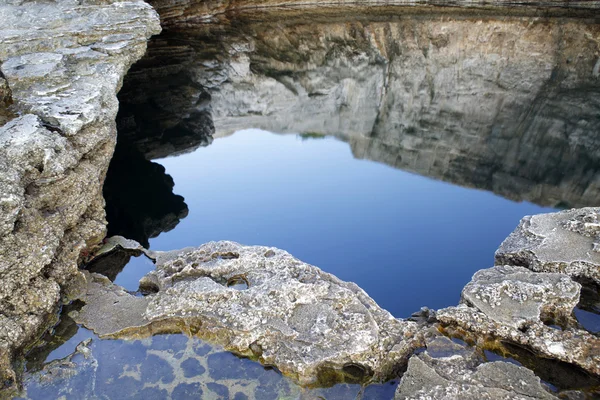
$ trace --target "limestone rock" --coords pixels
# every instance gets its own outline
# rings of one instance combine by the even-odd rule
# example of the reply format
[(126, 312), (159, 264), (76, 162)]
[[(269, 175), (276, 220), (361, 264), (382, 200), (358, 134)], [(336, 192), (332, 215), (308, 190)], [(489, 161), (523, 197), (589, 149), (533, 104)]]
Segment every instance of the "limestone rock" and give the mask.
[(395, 395), (394, 400), (458, 399), (465, 400), (514, 400), (553, 399), (557, 398), (544, 389), (539, 378), (526, 368), (502, 361), (486, 363), (478, 363), (473, 360), (462, 355), (452, 355), (444, 357), (431, 357), (429, 350), (424, 353), (414, 356), (409, 360), (408, 369), (404, 375)]
[(0, 123), (0, 284), (0, 387), (13, 385), (15, 377), (10, 364), (15, 350), (20, 350), (35, 338), (49, 321), (61, 294), (72, 295), (84, 279), (77, 269), (77, 264), (82, 256), (101, 241), (105, 233), (105, 224), (101, 188), (115, 142), (116, 132), (114, 119), (118, 108), (116, 93), (128, 68), (143, 55), (148, 37), (160, 31), (156, 13), (144, 1), (94, 0), (74, 1), (70, 0), (38, 1), (8, 0), (0, 4), (0, 97), (5, 106), (10, 99), (15, 115), (4, 124)]
[(155, 293), (142, 298), (130, 295), (104, 278), (92, 276), (89, 282), (86, 304), (75, 319), (100, 335), (114, 337), (147, 335), (169, 329), (184, 330), (215, 341), (237, 354), (258, 358), (263, 364), (272, 365), (302, 384), (325, 383), (334, 376), (358, 380), (379, 379), (392, 375), (422, 342), (415, 323), (396, 319), (382, 309), (355, 284), (346, 282), (298, 260), (283, 250), (258, 246), (244, 246), (231, 242), (211, 242), (199, 247), (164, 253), (156, 252), (157, 269), (141, 279), (141, 288)]
[(490, 269), (477, 272), (470, 283), (463, 289), (461, 305), (438, 310), (435, 317), (444, 325), (458, 327), (473, 334), (483, 343), (487, 340), (501, 340), (522, 346), (542, 356), (574, 364), (596, 375), (600, 375), (600, 338), (582, 329), (573, 317), (572, 311), (579, 301), (581, 286), (564, 274), (532, 272), (521, 266), (497, 266)]
[[(166, 27), (173, 27), (178, 28), (199, 26), (217, 18), (223, 14), (250, 10), (258, 8), (263, 9), (288, 7), (303, 11), (314, 8), (322, 8), (326, 10), (331, 6), (327, 3), (323, 3), (316, 0), (304, 0), (300, 2), (296, 0), (252, 0), (241, 2), (229, 0), (210, 1), (198, 0), (150, 0), (149, 2), (156, 8), (161, 17), (161, 24)], [(524, 1), (506, 0), (494, 0), (490, 1), (476, 0), (459, 0), (451, 2), (444, 2), (429, 0), (422, 1), (410, 0), (394, 0), (390, 1), (370, 0), (340, 0), (335, 3), (338, 7), (352, 7), (361, 11), (393, 5), (403, 6), (446, 5), (459, 6), (464, 9), (494, 6), (526, 9), (530, 7), (536, 8), (545, 5), (545, 12), (552, 13), (554, 7), (564, 13), (564, 8), (576, 10), (592, 10), (598, 8), (598, 3), (582, 0), (570, 0), (538, 1), (528, 0)]]
[(541, 321), (542, 315), (551, 316), (556, 320), (569, 318), (574, 308), (579, 301), (581, 285), (571, 280), (567, 275), (555, 273), (534, 273), (522, 267), (514, 266), (497, 266), (492, 268), (478, 271), (462, 291), (462, 301), (476, 308), (498, 323), (503, 324), (516, 328), (521, 328)]
[(584, 208), (564, 211), (556, 213), (544, 214), (525, 217), (513, 233), (504, 241), (496, 252), (496, 264), (507, 264), (524, 266), (533, 271), (546, 272), (557, 272), (566, 274), (572, 277), (592, 281), (600, 285), (600, 254), (598, 250), (600, 241), (600, 225), (598, 221), (600, 214), (600, 208)]

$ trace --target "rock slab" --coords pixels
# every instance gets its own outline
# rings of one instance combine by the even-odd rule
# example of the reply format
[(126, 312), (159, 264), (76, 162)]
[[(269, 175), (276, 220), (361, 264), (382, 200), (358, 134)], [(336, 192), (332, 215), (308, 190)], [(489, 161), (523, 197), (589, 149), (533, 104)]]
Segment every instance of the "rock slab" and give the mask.
[(136, 298), (98, 275), (90, 276), (85, 304), (76, 320), (103, 337), (139, 337), (163, 331), (183, 330), (217, 342), (237, 354), (254, 358), (266, 365), (272, 365), (302, 385), (320, 385), (339, 380), (362, 381), (389, 377), (404, 364), (422, 341), (416, 323), (398, 320), (381, 308), (357, 285), (343, 281), (295, 258), (285, 251), (269, 247), (248, 246), (226, 241), (208, 243), (199, 247), (164, 253), (155, 252), (157, 269), (141, 279), (141, 289), (154, 294)]

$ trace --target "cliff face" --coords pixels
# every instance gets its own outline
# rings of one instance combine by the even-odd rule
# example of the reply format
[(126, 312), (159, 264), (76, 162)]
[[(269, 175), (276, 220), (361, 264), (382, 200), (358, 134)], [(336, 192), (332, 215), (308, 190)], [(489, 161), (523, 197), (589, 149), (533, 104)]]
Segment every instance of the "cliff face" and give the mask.
[(331, 11), (333, 15), (339, 15), (339, 7), (352, 8), (360, 12), (377, 12), (391, 6), (417, 7), (430, 6), (460, 6), (463, 10), (467, 9), (476, 10), (486, 10), (497, 8), (503, 13), (536, 11), (543, 8), (545, 14), (554, 13), (561, 15), (568, 13), (578, 14), (586, 11), (598, 9), (599, 5), (597, 1), (583, 0), (526, 0), (522, 1), (508, 0), (456, 0), (452, 1), (438, 0), (340, 0), (333, 2), (325, 2), (317, 0), (304, 0), (300, 2), (296, 0), (149, 0), (148, 2), (160, 13), (162, 27), (179, 29), (187, 27), (197, 27), (219, 18), (224, 14), (228, 13), (251, 12), (257, 9), (261, 11), (276, 8), (282, 8), (303, 10), (316, 8), (326, 11)]
[(129, 67), (144, 54), (147, 39), (160, 31), (157, 14), (144, 1), (86, 0), (76, 3), (66, 0), (52, 2), (9, 0), (0, 4), (0, 109), (0, 257), (0, 388), (14, 384), (15, 376), (10, 364), (14, 352), (20, 350), (39, 334), (56, 308), (61, 292), (69, 295), (83, 279), (76, 266), (86, 252), (102, 241), (105, 231), (102, 185), (116, 139), (115, 117), (118, 109), (116, 94)]
[[(170, 31), (150, 43), (148, 55), (136, 68), (137, 83), (147, 82), (145, 96), (121, 97), (124, 104), (136, 102), (129, 120), (144, 121), (147, 116), (174, 125), (181, 121), (206, 126), (209, 111), (217, 137), (242, 129), (254, 127), (282, 133), (314, 133), (334, 135), (348, 142), (356, 158), (367, 158), (416, 173), (462, 185), (491, 191), (516, 201), (527, 200), (544, 206), (577, 207), (600, 204), (600, 141), (595, 134), (599, 131), (600, 89), (600, 29), (594, 20), (557, 18), (477, 16), (451, 14), (386, 12), (342, 17), (319, 12), (280, 12), (221, 16), (219, 23), (207, 24), (192, 31)], [(156, 113), (161, 95), (185, 106), (176, 111)], [(171, 84), (153, 90), (157, 74)], [(194, 118), (194, 112), (202, 111), (204, 120)]]

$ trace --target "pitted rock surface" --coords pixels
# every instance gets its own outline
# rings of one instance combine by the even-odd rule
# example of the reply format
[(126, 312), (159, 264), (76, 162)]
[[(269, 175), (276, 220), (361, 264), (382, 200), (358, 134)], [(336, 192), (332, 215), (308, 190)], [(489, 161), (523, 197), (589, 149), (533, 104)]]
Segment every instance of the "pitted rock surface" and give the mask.
[(600, 252), (598, 251), (600, 239), (599, 208), (582, 208), (553, 213), (530, 216), (524, 217), (516, 230), (505, 240), (496, 252), (496, 264), (520, 265), (538, 272), (559, 272), (575, 278), (586, 278), (600, 285)]
[[(596, 375), (600, 375), (600, 338), (586, 331), (578, 324), (573, 315), (573, 310), (580, 300), (581, 284), (574, 282), (567, 274), (540, 272), (535, 272), (519, 266), (495, 266), (495, 267), (477, 272), (463, 290), (460, 305), (456, 307), (450, 307), (437, 311), (436, 317), (443, 325), (457, 326), (476, 335), (481, 341), (497, 339), (520, 345), (542, 356), (574, 364)], [(549, 232), (553, 229), (548, 225)], [(569, 246), (563, 242), (562, 246)]]
[(539, 378), (526, 368), (502, 361), (487, 363), (482, 363), (473, 356), (467, 356), (460, 354), (455, 354), (444, 357), (434, 357), (428, 351), (414, 356), (409, 360), (408, 369), (404, 375), (395, 395), (394, 400), (460, 399), (465, 400), (513, 400), (556, 399), (542, 385)]
[[(502, 340), (519, 345), (544, 357), (559, 360), (576, 365), (596, 375), (600, 375), (600, 338), (582, 329), (573, 317), (572, 310), (578, 302), (581, 285), (572, 281), (565, 274), (531, 272), (522, 267), (497, 266), (491, 269), (477, 272), (470, 283), (463, 290), (461, 304), (455, 307), (450, 307), (436, 311), (436, 318), (445, 326), (454, 326), (474, 334), (480, 341), (493, 340)], [(562, 328), (553, 325), (558, 322)]]
[(526, 268), (515, 266), (498, 266), (478, 271), (462, 291), (462, 301), (480, 310), (493, 320), (516, 328), (520, 328), (540, 321), (543, 313), (554, 316), (558, 319), (569, 318), (574, 308), (579, 301), (581, 285), (571, 280), (567, 275), (555, 273), (533, 273)]
[(28, 344), (45, 327), (57, 305), (62, 290), (67, 296), (84, 281), (76, 265), (84, 253), (101, 241), (105, 233), (104, 206), (101, 189), (116, 138), (115, 119), (118, 107), (116, 93), (127, 70), (145, 51), (147, 38), (160, 31), (157, 14), (143, 1), (94, 0), (74, 1), (70, 0), (38, 1), (6, 0), (0, 6), (0, 107), (11, 104), (11, 117), (0, 123), (0, 263), (0, 388), (12, 385), (16, 378), (9, 364), (15, 351)]
[[(141, 279), (141, 288), (158, 292), (142, 298), (132, 296), (104, 279), (92, 276), (89, 282), (86, 304), (75, 319), (100, 335), (116, 337), (144, 336), (165, 329), (185, 329), (202, 337), (214, 340), (237, 354), (256, 357), (264, 364), (272, 365), (301, 384), (315, 384), (322, 374), (331, 371), (360, 380), (390, 377), (422, 342), (415, 323), (396, 319), (380, 307), (357, 285), (343, 281), (278, 249), (258, 246), (243, 246), (233, 242), (211, 242), (199, 247), (164, 253), (156, 252), (157, 269)], [(107, 310), (115, 317), (107, 318)], [(117, 317), (124, 311), (126, 316)]]

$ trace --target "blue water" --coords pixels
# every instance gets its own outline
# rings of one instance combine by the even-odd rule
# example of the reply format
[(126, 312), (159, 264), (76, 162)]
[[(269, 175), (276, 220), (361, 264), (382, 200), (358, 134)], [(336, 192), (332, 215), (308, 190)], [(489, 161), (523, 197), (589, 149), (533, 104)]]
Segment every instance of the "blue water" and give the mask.
[(434, 309), (457, 304), (462, 289), (475, 271), (492, 266), (494, 251), (525, 215), (553, 211), (530, 203), (517, 203), (484, 191), (464, 188), (409, 173), (376, 162), (354, 159), (348, 144), (334, 138), (303, 140), (297, 135), (279, 135), (257, 130), (245, 130), (228, 137), (217, 139), (209, 146), (184, 155), (158, 160), (175, 181), (174, 192), (183, 196), (189, 207), (189, 215), (174, 229), (149, 241), (153, 250), (168, 250), (197, 245), (213, 240), (233, 240), (243, 244), (275, 246), (286, 250), (298, 258), (346, 280), (355, 282), (382, 306), (398, 317), (406, 317), (425, 305)]

